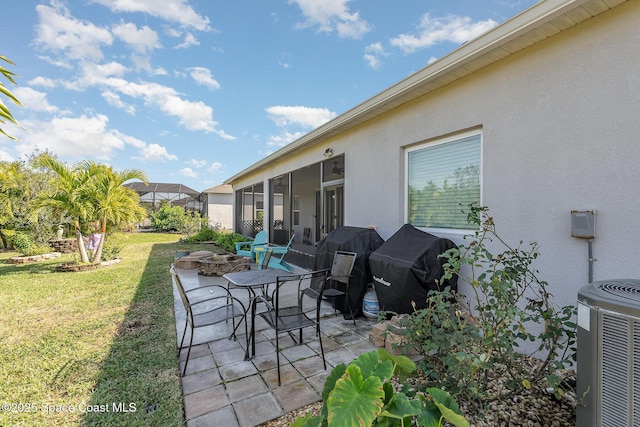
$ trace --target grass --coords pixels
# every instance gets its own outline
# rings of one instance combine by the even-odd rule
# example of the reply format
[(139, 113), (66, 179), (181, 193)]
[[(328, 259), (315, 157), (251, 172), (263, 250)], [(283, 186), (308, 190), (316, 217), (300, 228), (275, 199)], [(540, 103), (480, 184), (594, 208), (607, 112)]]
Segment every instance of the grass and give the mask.
[(132, 234), (127, 236), (121, 263), (91, 271), (72, 273), (55, 272), (54, 265), (73, 259), (67, 254), (60, 259), (25, 265), (11, 265), (6, 261), (17, 253), (0, 253), (0, 375), (2, 379), (0, 383), (0, 425), (35, 425), (182, 426), (184, 422), (182, 396), (178, 364), (172, 287), (168, 268), (178, 250), (212, 250), (213, 246), (177, 244), (177, 235), (153, 234)]

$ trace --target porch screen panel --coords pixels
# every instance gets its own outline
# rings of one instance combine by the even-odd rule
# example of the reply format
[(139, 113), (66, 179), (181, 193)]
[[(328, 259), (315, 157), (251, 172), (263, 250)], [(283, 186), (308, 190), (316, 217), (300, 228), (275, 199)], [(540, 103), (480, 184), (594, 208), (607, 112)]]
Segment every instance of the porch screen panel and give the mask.
[(457, 229), (470, 229), (474, 227), (467, 222), (468, 205), (472, 203), (480, 204), (480, 169), (481, 135), (478, 134), (450, 141), (426, 145), (408, 152), (407, 160), (408, 180), (408, 220), (410, 224), (419, 227)]

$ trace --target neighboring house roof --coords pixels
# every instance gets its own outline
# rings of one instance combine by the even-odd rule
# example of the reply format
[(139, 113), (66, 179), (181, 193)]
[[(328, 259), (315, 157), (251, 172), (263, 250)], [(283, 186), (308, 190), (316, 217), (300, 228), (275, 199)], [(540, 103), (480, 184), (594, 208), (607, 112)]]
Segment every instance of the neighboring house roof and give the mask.
[(230, 184), (274, 161), (285, 156), (302, 147), (318, 144), (428, 93), (432, 92), (468, 75), (557, 34), (623, 3), (629, 0), (543, 0), (523, 12), (475, 39), (468, 42), (442, 58), (312, 131), (252, 165), (225, 181), (226, 184)]
[(160, 193), (168, 193), (185, 194), (197, 199), (201, 193), (185, 185), (169, 183), (153, 183), (145, 184), (141, 182), (133, 182), (122, 185), (132, 189), (141, 195), (153, 192)]
[(233, 193), (232, 186), (227, 184), (222, 184), (207, 189), (203, 191), (203, 193), (210, 194), (229, 194)]

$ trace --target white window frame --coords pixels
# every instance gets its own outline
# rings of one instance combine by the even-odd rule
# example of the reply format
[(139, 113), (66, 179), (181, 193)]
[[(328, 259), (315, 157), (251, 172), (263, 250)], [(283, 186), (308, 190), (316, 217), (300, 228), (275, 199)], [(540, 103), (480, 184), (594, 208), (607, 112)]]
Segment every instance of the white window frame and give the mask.
[[(463, 132), (441, 138), (434, 139), (409, 147), (405, 148), (404, 171), (404, 222), (409, 224), (409, 159), (410, 153), (426, 148), (453, 142), (469, 137), (480, 136), (480, 202), (480, 206), (482, 206), (483, 188), (483, 131), (478, 129), (471, 131)], [(466, 229), (443, 228), (421, 227), (415, 226), (420, 229), (436, 236), (449, 238), (454, 241), (459, 241), (466, 235), (473, 234), (476, 230), (470, 228)]]

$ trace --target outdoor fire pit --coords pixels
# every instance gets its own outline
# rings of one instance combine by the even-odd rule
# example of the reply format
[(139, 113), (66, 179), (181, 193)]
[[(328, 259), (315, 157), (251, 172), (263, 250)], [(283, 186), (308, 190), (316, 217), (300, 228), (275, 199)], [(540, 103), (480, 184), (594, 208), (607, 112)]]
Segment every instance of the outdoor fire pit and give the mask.
[[(246, 257), (240, 256), (233, 254), (215, 254), (210, 257), (199, 260), (198, 274), (206, 276), (221, 276), (229, 272), (240, 264), (246, 264), (251, 262), (251, 259)], [(239, 267), (236, 271), (240, 271)], [(247, 265), (246, 269), (248, 269)]]

